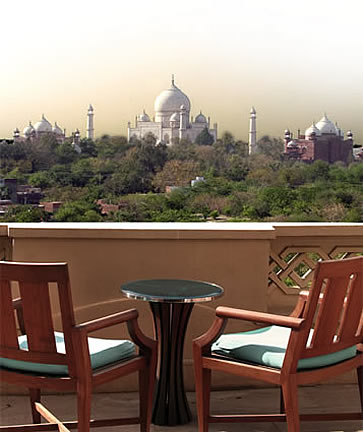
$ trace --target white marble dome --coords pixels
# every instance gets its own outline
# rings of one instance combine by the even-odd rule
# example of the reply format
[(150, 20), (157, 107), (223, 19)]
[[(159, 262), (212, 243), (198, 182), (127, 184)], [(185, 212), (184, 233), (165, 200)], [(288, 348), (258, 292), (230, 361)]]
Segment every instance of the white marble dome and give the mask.
[(31, 123), (30, 121), (29, 124), (29, 125), (25, 127), (23, 131), (23, 135), (27, 137), (32, 135), (34, 132), (34, 128)]
[(201, 111), (195, 118), (195, 122), (198, 123), (207, 123), (207, 119), (206, 118), (202, 113)]
[(173, 80), (170, 88), (161, 92), (157, 97), (155, 101), (154, 108), (156, 113), (165, 112), (174, 112), (180, 110), (181, 105), (184, 105), (185, 108), (189, 113), (191, 104), (189, 98), (174, 84), (174, 80)]
[(316, 126), (319, 130), (321, 134), (332, 134), (336, 135), (337, 131), (335, 125), (328, 119), (326, 114), (325, 113), (323, 117), (316, 125)]
[(139, 115), (139, 121), (144, 122), (150, 122), (150, 118), (146, 112), (145, 111), (144, 109), (143, 112), (143, 113)]
[(63, 130), (58, 126), (56, 122), (55, 123), (55, 124), (52, 130), (55, 134), (59, 135), (63, 135)]
[(34, 128), (37, 133), (42, 132), (52, 132), (52, 126), (50, 122), (45, 118), (44, 113), (42, 116), (42, 119), (34, 125)]
[(321, 136), (321, 132), (320, 131), (315, 124), (315, 122), (313, 122), (311, 126), (307, 129), (306, 129), (305, 133), (305, 137), (306, 139), (313, 134), (314, 132), (316, 136)]

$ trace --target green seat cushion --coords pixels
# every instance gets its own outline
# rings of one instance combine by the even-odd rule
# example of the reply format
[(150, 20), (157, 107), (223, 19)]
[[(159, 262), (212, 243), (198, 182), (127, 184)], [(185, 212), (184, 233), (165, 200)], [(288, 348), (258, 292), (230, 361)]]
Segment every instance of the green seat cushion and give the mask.
[[(211, 347), (213, 353), (231, 357), (239, 360), (281, 369), (283, 364), (286, 351), (291, 331), (291, 329), (278, 326), (270, 326), (246, 332), (222, 335)], [(353, 346), (334, 353), (322, 355), (314, 357), (301, 359), (298, 363), (298, 370), (318, 368), (335, 364), (353, 357), (356, 355), (356, 346)], [(312, 330), (310, 334), (310, 339), (312, 335)]]
[[(88, 341), (91, 365), (92, 369), (96, 369), (118, 361), (126, 359), (133, 356), (136, 352), (134, 343), (128, 340), (119, 340), (95, 338), (89, 337)], [(14, 370), (49, 375), (68, 376), (68, 365), (45, 364), (22, 361), (4, 358), (0, 358), (0, 367)], [(65, 353), (64, 335), (60, 332), (55, 332), (55, 340), (58, 353)], [(27, 350), (28, 348), (27, 335), (22, 335), (18, 337), (20, 349)]]

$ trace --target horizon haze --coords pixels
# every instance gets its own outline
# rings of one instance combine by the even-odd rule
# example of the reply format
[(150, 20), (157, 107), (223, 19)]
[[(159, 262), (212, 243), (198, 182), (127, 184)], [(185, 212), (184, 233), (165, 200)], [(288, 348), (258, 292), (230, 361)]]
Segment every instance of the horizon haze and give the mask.
[(302, 132), (326, 113), (333, 122), (337, 122), (344, 132), (352, 130), (355, 142), (363, 145), (363, 58), (362, 54), (363, 30), (361, 22), (363, 2), (356, 0), (308, 0), (301, 2), (294, 0), (258, 0), (254, 2), (202, 0), (196, 3), (191, 0), (171, 4), (165, 0), (145, 1), (53, 1), (35, 0), (31, 2), (19, 0), (5, 3), (2, 7), (0, 74), (0, 138), (11, 138), (16, 126), (22, 131), (29, 121), (36, 123), (43, 113), (53, 125), (55, 121), (70, 134), (78, 127), (85, 137), (87, 107), (91, 103), (95, 110), (95, 134), (126, 135), (127, 124), (145, 109), (150, 116), (154, 116), (154, 101), (159, 93), (170, 86), (171, 76), (175, 74), (175, 83), (191, 99), (191, 115), (195, 116), (200, 110), (218, 124), (218, 135), (228, 130), (237, 138), (248, 142), (249, 111), (253, 105), (257, 112), (257, 138), (266, 134), (283, 137), (286, 127), (296, 134), (298, 128)]

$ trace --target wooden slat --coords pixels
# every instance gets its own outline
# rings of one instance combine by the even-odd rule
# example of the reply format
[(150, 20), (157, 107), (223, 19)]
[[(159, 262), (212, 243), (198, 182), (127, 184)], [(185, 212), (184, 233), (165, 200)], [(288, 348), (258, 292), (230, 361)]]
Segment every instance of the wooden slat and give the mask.
[(6, 262), (0, 262), (0, 280), (4, 280), (24, 282), (37, 283), (66, 281), (68, 274), (63, 270), (68, 267), (66, 263), (21, 263), (8, 261)]
[(4, 357), (10, 359), (28, 362), (42, 363), (46, 364), (51, 363), (63, 365), (67, 364), (66, 355), (54, 352), (48, 353), (41, 352), (35, 351), (30, 351), (19, 349), (0, 346), (0, 357)]
[(236, 375), (248, 377), (276, 384), (280, 384), (280, 370), (266, 367), (249, 364), (231, 360), (226, 360), (220, 357), (214, 356), (210, 357), (202, 357), (202, 367), (205, 368), (218, 371), (231, 373)]
[(14, 311), (12, 301), (11, 287), (9, 281), (0, 281), (0, 345), (11, 348), (18, 348), (18, 343)]
[[(241, 415), (211, 415), (208, 419), (209, 423), (247, 423), (270, 422), (286, 422), (286, 414), (267, 414), (245, 415)], [(329, 413), (303, 414), (299, 416), (301, 421), (336, 421), (355, 420), (359, 420), (363, 419), (363, 413), (349, 413)]]
[(345, 276), (347, 277), (330, 279), (326, 287), (323, 298), (321, 303), (317, 320), (315, 324), (314, 332), (311, 344), (312, 347), (316, 348), (322, 345), (326, 345), (332, 342), (337, 332), (338, 327), (343, 308), (344, 300), (345, 299), (349, 284), (349, 276)]
[(69, 429), (66, 428), (61, 422), (61, 421), (56, 418), (45, 406), (40, 403), (36, 402), (38, 403), (35, 403), (36, 410), (40, 413), (42, 417), (50, 423), (56, 424), (58, 427), (59, 432), (69, 432)]
[(76, 376), (76, 364), (75, 366), (76, 357), (73, 340), (72, 333), (72, 329), (75, 324), (75, 319), (74, 315), (71, 291), (69, 279), (68, 274), (68, 268), (66, 265), (63, 269), (65, 281), (60, 280), (57, 285), (58, 287), (58, 291), (59, 301), (62, 319), (62, 323), (65, 343), (67, 357), (68, 359), (68, 368), (70, 376)]
[(351, 287), (347, 301), (343, 317), (342, 325), (340, 330), (339, 339), (344, 340), (355, 335), (358, 329), (359, 324), (361, 317), (363, 305), (363, 275), (359, 274), (354, 277), (351, 282)]
[(39, 284), (19, 282), (20, 294), (22, 298), (23, 311), (25, 327), (27, 335), (29, 351), (30, 350), (45, 352), (56, 352), (56, 348), (53, 325), (51, 313), (51, 309), (48, 284), (44, 283)]
[(57, 378), (59, 377), (53, 377), (34, 375), (28, 375), (24, 373), (11, 372), (5, 369), (1, 369), (1, 377), (3, 381), (11, 384), (15, 384), (30, 388), (55, 389), (61, 392), (64, 391), (75, 390), (77, 382), (75, 378), (65, 377)]
[[(12, 426), (4, 426), (0, 427), (1, 432), (34, 432), (51, 431), (59, 429), (57, 424), (41, 423), (43, 424), (32, 424)], [(140, 420), (139, 417), (131, 417), (129, 418), (123, 418), (99, 420), (90, 420), (90, 428), (119, 426), (126, 425), (139, 424)], [(62, 424), (69, 429), (76, 429), (78, 425), (78, 421), (67, 421)]]

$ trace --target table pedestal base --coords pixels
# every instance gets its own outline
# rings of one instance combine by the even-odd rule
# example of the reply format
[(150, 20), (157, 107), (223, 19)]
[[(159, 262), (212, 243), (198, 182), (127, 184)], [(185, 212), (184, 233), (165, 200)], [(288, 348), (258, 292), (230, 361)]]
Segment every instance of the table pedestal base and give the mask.
[(154, 398), (154, 402), (152, 422), (157, 425), (179, 425), (187, 423), (192, 419), (185, 392), (183, 377), (183, 352), (185, 335), (190, 315), (193, 307), (193, 303), (162, 303), (150, 302), (150, 306), (153, 314), (156, 339), (159, 341), (158, 352), (157, 380)]

